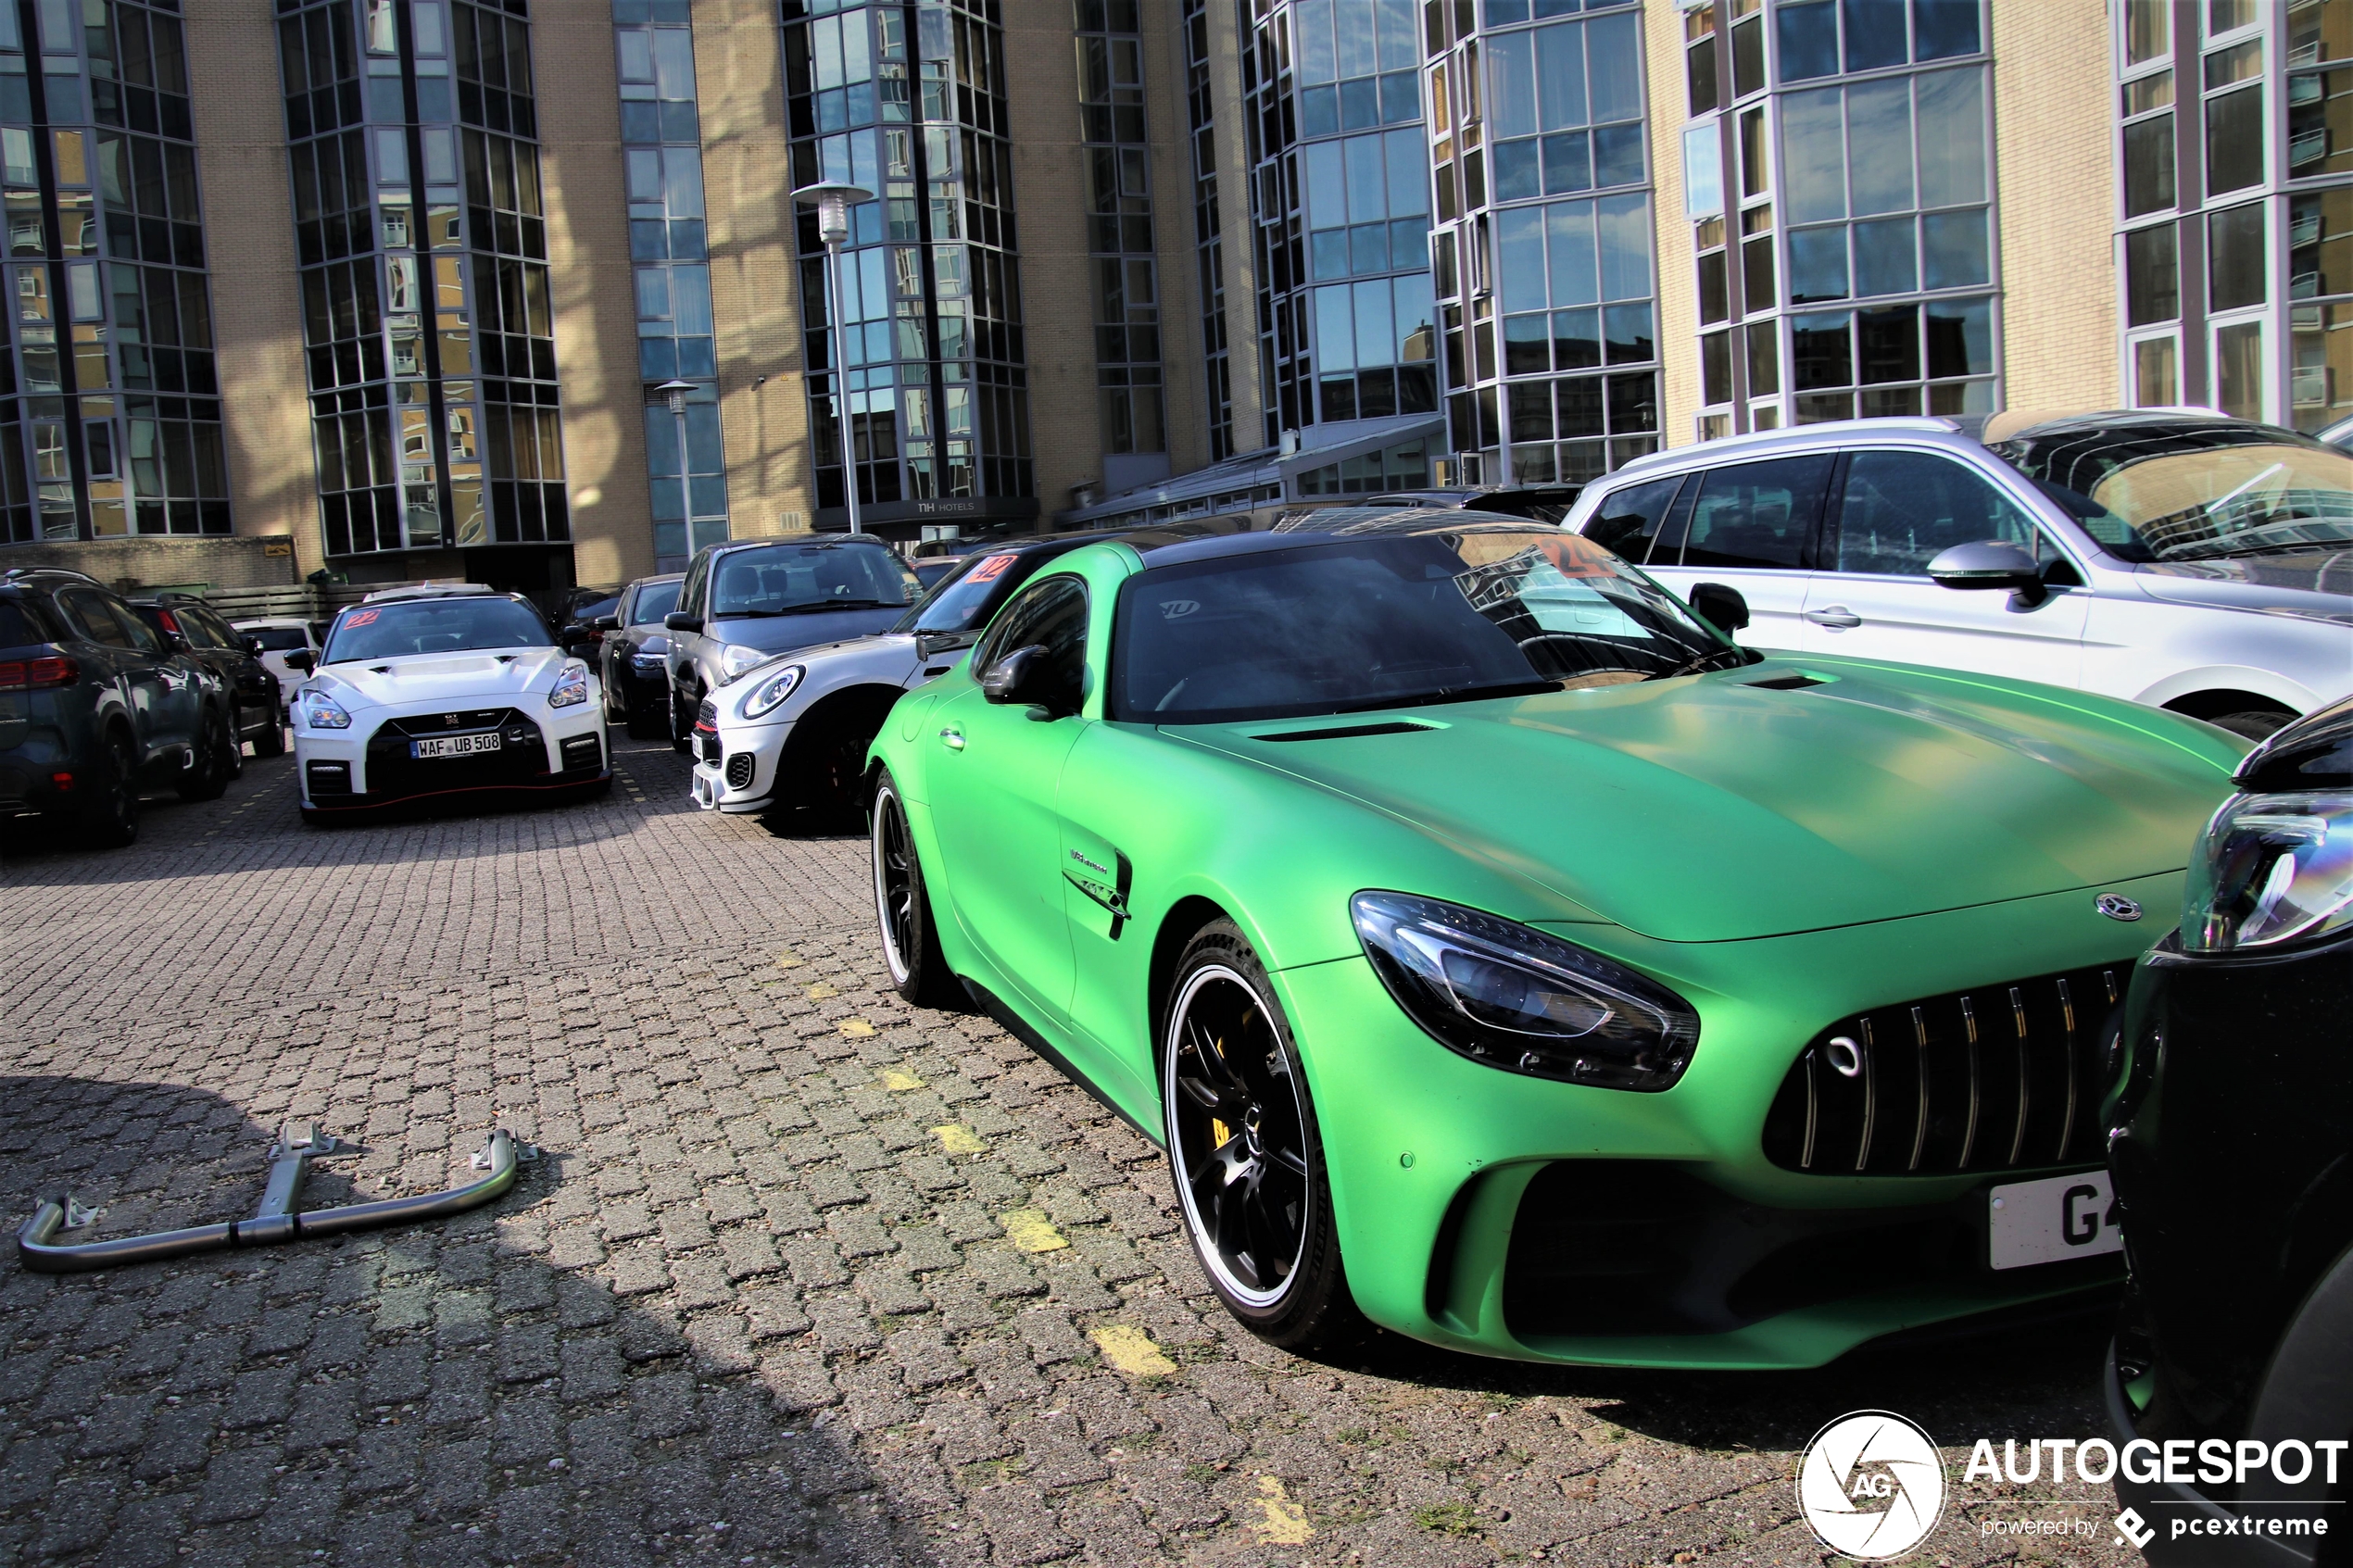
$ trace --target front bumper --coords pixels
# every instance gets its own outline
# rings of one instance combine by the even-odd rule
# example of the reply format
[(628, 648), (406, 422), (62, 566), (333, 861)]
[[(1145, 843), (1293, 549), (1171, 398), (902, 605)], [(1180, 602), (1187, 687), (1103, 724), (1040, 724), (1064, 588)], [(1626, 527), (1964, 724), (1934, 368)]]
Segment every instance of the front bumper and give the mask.
[[(1471, 1352), (1522, 1360), (1626, 1365), (1765, 1369), (1818, 1366), (1874, 1337), (2032, 1303), (2095, 1305), (2121, 1275), (2116, 1257), (1997, 1272), (1987, 1266), (1983, 1227), (1987, 1186), (2093, 1165), (2098, 1150), (2031, 1170), (1976, 1166), (1955, 1174), (1835, 1175), (1782, 1169), (1765, 1156), (1763, 1124), (1792, 1063), (1824, 1024), (1853, 1012), (2008, 979), (2102, 964), (2131, 968), (2131, 934), (2097, 915), (2086, 891), (1900, 921), (1737, 943), (1669, 944), (1611, 930), (1608, 948), (1690, 998), (1704, 1021), (1692, 1065), (1673, 1089), (1648, 1095), (1529, 1078), (1454, 1056), (1405, 1018), (1361, 957), (1300, 966), (1272, 976), (1300, 1038), (1317, 1111), (1352, 1293), (1375, 1323), (1416, 1338)], [(2179, 898), (2175, 872), (2114, 888), (2156, 908)]]
[(795, 724), (790, 721), (769, 725), (740, 724), (715, 730), (697, 729), (694, 735), (695, 759), (690, 788), (698, 808), (724, 813), (746, 813), (767, 809), (777, 803), (781, 762)]
[[(2149, 1563), (2166, 1568), (2312, 1568), (2329, 1531), (2350, 1527), (2346, 1521), (2331, 1521), (2322, 1504), (2292, 1511), (2270, 1507), (2252, 1513), (2225, 1509), (2187, 1481), (2165, 1481), (2162, 1446), (2154, 1456), (2144, 1447), (2131, 1463), (2120, 1462), (2113, 1481), (2120, 1508), (2136, 1512), (2153, 1536), (2141, 1549)], [(2111, 1441), (2121, 1457), (2140, 1437), (2113, 1345), (2102, 1366), (2102, 1387)], [(2195, 1445), (2180, 1444), (2175, 1454), (2183, 1473), (2196, 1474)]]
[[(610, 777), (610, 754), (601, 716), (594, 700), (565, 709), (534, 711), (488, 702), (465, 710), (463, 723), (444, 729), (435, 713), (406, 715), (367, 711), (349, 731), (319, 731), (298, 725), (296, 746), (303, 809), (322, 814), (359, 813), (394, 806), (485, 795), (533, 796), (597, 783)], [(498, 731), (503, 744), (497, 751), (454, 758), (419, 759), (409, 756), (410, 739), (491, 732)]]

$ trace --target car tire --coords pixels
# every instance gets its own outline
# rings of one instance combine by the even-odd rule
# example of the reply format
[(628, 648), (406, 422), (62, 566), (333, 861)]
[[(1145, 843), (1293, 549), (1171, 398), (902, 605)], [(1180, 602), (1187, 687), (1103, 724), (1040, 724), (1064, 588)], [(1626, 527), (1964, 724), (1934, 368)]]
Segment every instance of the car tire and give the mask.
[(2256, 709), (2212, 716), (2205, 721), (2255, 743), (2263, 741), (2296, 718), (2296, 713), (2277, 709)]
[(101, 743), (99, 764), (93, 771), (95, 787), (81, 814), (82, 837), (92, 848), (127, 847), (137, 839), (140, 800), (137, 787), (135, 757), (130, 738), (120, 729), (109, 732)]
[(233, 756), (241, 761), (241, 750), (231, 725), (224, 722), (218, 709), (207, 709), (195, 746), (196, 759), (194, 766), (184, 771), (175, 789), (181, 799), (189, 802), (209, 801), (220, 797), (238, 770), (232, 762)]
[(674, 683), (666, 683), (669, 708), (668, 721), (671, 742), (674, 751), (683, 754), (690, 752), (692, 744), (691, 736), (693, 721), (692, 709), (682, 714), (678, 692)]
[(887, 769), (878, 772), (869, 819), (870, 855), (879, 931), (887, 968), (897, 992), (912, 1005), (951, 1011), (963, 1006), (962, 991), (944, 956), (903, 801)]
[(654, 709), (649, 698), (639, 696), (627, 709), (623, 720), (626, 734), (635, 739), (660, 739), (665, 716)]
[(255, 755), (258, 759), (283, 756), (287, 748), (282, 718), (274, 706), (268, 712), (268, 723), (255, 734), (253, 742)]
[(799, 776), (788, 787), (782, 776), (777, 780), (778, 791), (807, 808), (824, 814), (848, 816), (857, 810), (864, 783), (864, 761), (875, 730), (859, 725), (855, 714), (838, 710), (822, 720), (807, 737), (794, 736), (797, 743), (786, 754)]
[(1171, 1171), (1189, 1237), (1213, 1287), (1232, 1315), (1257, 1336), (1280, 1348), (1306, 1355), (1337, 1354), (1362, 1340), (1367, 1330), (1346, 1282), (1318, 1124), (1294, 1041), (1264, 969), (1239, 928), (1221, 918), (1194, 935), (1178, 960), (1164, 1013), (1161, 1059), (1163, 1109)]

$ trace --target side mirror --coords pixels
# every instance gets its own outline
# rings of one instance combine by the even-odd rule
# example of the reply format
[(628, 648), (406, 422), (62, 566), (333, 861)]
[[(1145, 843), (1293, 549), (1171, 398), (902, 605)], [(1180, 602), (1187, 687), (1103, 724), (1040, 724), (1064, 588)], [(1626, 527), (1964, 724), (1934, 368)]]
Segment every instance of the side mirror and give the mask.
[(1052, 678), (1048, 649), (1041, 645), (1029, 645), (1005, 655), (981, 675), (979, 683), (986, 700), (993, 704), (1044, 706), (1052, 709)]
[(1751, 614), (1743, 596), (1730, 585), (1714, 583), (1700, 583), (1692, 585), (1688, 601), (1696, 615), (1730, 637), (1751, 623)]
[(260, 639), (255, 636), (247, 636), (241, 639), (241, 646), (249, 658), (258, 659), (264, 651)]
[(702, 630), (702, 618), (685, 612), (673, 611), (665, 615), (663, 624), (668, 631), (695, 634)]
[(283, 655), (288, 668), (308, 673), (315, 671), (317, 663), (315, 656), (308, 650), (294, 650)]
[(1958, 590), (2007, 590), (2016, 594), (2020, 608), (2032, 608), (2048, 596), (2034, 553), (2021, 546), (2008, 541), (1990, 540), (1952, 546), (1937, 555), (1929, 564), (1928, 575), (1942, 587)]
[(616, 616), (601, 616), (588, 623), (591, 629), (598, 633), (620, 630), (620, 621)]

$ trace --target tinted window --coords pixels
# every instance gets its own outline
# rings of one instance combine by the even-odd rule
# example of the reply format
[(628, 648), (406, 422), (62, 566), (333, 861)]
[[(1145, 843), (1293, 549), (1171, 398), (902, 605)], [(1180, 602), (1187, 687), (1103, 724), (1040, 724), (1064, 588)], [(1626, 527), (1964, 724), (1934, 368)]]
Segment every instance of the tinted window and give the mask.
[(997, 552), (953, 563), (959, 571), (935, 588), (897, 629), (938, 633), (974, 631), (988, 624), (990, 615), (1049, 558), (1041, 553)]
[(1585, 536), (1635, 564), (1647, 562), (1654, 545), (1664, 525), (1682, 481), (1680, 477), (1622, 488), (1605, 496), (1583, 530)]
[(715, 558), (711, 567), (707, 616), (711, 619), (789, 614), (848, 608), (900, 607), (921, 596), (920, 583), (893, 552), (880, 546), (832, 542), (808, 545), (780, 545), (732, 551)]
[(89, 589), (68, 589), (57, 594), (56, 602), (65, 612), (76, 633), (87, 641), (128, 650), (135, 646), (128, 631), (114, 617), (104, 596)]
[(1074, 712), (1079, 706), (1083, 686), (1087, 622), (1087, 598), (1083, 583), (1073, 576), (1054, 576), (1035, 584), (1013, 598), (990, 628), (970, 668), (977, 674), (1008, 654), (1031, 646), (1044, 646), (1054, 679), (1052, 702)]
[(265, 651), (293, 651), (305, 649), (308, 646), (303, 629), (292, 627), (262, 627), (249, 629), (242, 634), (257, 639)]
[(1834, 570), (1840, 572), (1925, 577), (1930, 560), (1951, 546), (2000, 539), (2035, 548), (2039, 537), (2031, 516), (1994, 484), (1964, 465), (1932, 454), (1895, 451), (1865, 451), (1850, 457), (1839, 513)]
[(677, 608), (685, 612), (698, 615), (704, 612), (705, 590), (711, 558), (708, 551), (698, 555), (691, 563), (684, 579), (681, 600)]
[(329, 663), (396, 658), (409, 655), (553, 646), (554, 640), (545, 621), (531, 607), (509, 598), (485, 596), (406, 602), (359, 608), (344, 612), (333, 627), (322, 661)]
[(14, 647), (48, 641), (33, 623), (31, 618), (14, 602), (0, 600), (0, 647)]
[(1139, 573), (1122, 586), (1113, 655), (1113, 717), (1138, 721), (1214, 722), (1334, 712), (1619, 684), (1693, 672), (1713, 661), (1745, 657), (1617, 557), (1573, 533), (1530, 531), (1347, 540), (1340, 545), (1225, 557)]
[(120, 601), (108, 601), (108, 607), (130, 640), (130, 646), (135, 649), (158, 658), (167, 656), (170, 650), (160, 633), (148, 625), (126, 604)]
[(571, 612), (572, 620), (579, 621), (590, 621), (601, 617), (616, 614), (620, 601), (619, 595), (610, 595), (587, 601), (575, 606)]
[(629, 624), (658, 622), (678, 607), (682, 582), (647, 584), (638, 589), (629, 617)]
[(1735, 465), (1703, 472), (1696, 499), (1679, 538), (1663, 540), (1654, 549), (1648, 564), (1798, 571), (1806, 565), (1808, 542), (1835, 459), (1825, 455)]
[(240, 649), (238, 636), (209, 609), (184, 606), (176, 608), (175, 613), (184, 627), (192, 629), (192, 639), (202, 645), (222, 649)]

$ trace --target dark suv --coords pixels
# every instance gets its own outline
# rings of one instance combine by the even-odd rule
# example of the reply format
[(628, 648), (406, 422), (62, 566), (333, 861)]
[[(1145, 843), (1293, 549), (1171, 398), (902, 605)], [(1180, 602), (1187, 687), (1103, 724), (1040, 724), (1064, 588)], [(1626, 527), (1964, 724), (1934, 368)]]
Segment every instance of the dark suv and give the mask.
[(241, 751), (233, 737), (230, 696), (219, 679), (186, 653), (174, 649), (120, 597), (87, 575), (57, 569), (19, 567), (0, 574), (0, 817), (45, 816), (71, 822), (97, 847), (118, 847), (134, 841), (141, 793), (168, 784), (191, 801), (218, 797), (241, 767)]
[(282, 718), (283, 704), (277, 676), (260, 660), (261, 641), (252, 633), (236, 631), (193, 594), (165, 594), (130, 601), (132, 608), (170, 644), (195, 659), (221, 682), (231, 697), (232, 731), (239, 744), (250, 739), (257, 758), (282, 756), (285, 746)]

